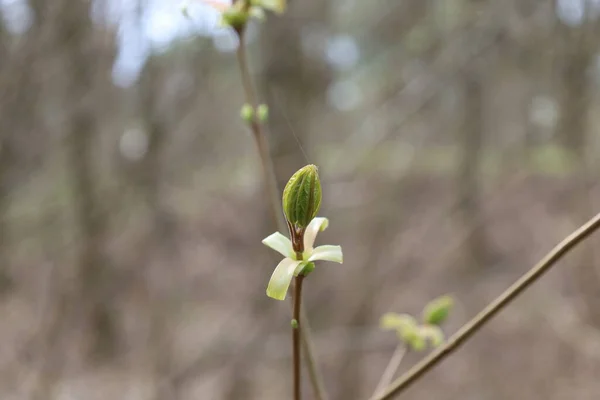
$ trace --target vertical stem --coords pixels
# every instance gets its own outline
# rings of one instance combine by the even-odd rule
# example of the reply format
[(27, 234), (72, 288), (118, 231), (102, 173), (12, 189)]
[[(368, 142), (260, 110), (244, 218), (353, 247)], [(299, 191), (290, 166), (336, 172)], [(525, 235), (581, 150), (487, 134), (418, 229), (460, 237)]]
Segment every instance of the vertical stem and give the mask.
[[(272, 217), (276, 224), (279, 231), (286, 232), (287, 226), (282, 215), (279, 211), (280, 203), (279, 191), (277, 185), (272, 159), (270, 155), (267, 139), (260, 124), (254, 119), (250, 125), (259, 153), (261, 161), (263, 174), (263, 179), (267, 189)], [(300, 334), (300, 336), (308, 373), (313, 390), (315, 400), (327, 400), (327, 396), (314, 352), (314, 347), (312, 343), (310, 327), (304, 311), (298, 306), (300, 316), (305, 324)], [(256, 110), (258, 103), (249, 70), (245, 45), (245, 28), (237, 29), (239, 41), (237, 56), (242, 81), (247, 102)]]
[[(254, 116), (250, 125), (258, 150), (261, 162), (264, 183), (267, 187), (268, 196), (273, 219), (276, 223), (278, 230), (285, 232), (286, 226), (282, 216), (278, 211), (279, 207), (279, 198), (274, 169), (267, 141), (261, 125)], [(258, 101), (249, 71), (245, 41), (245, 28), (241, 28), (238, 32), (239, 43), (237, 51), (237, 56), (240, 69), (241, 78), (247, 102), (255, 112), (258, 106)]]
[(293, 386), (294, 400), (301, 400), (301, 362), (300, 349), (301, 321), (300, 317), (301, 303), (302, 286), (304, 275), (299, 275), (295, 278), (293, 300), (293, 327), (292, 331), (293, 341)]

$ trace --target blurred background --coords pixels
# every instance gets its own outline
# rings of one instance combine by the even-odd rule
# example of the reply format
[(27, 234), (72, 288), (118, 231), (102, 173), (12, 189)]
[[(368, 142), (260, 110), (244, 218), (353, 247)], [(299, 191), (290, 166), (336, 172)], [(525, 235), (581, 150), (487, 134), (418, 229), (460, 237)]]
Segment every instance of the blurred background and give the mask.
[[(225, 399), (286, 399), (291, 394), (291, 350), (289, 305), (266, 298), (265, 287), (279, 256), (259, 242), (273, 231), (255, 145), (238, 114), (244, 98), (235, 57), (236, 40), (232, 33), (219, 27), (217, 12), (197, 1), (190, 8), (191, 20), (181, 16), (178, 4), (165, 0), (0, 0), (0, 395), (1, 399)], [(330, 227), (318, 241), (344, 246), (345, 264), (322, 263), (305, 285), (306, 304), (326, 385), (332, 399), (361, 399), (370, 396), (396, 344), (395, 334), (378, 330), (379, 317), (387, 311), (418, 313), (429, 299), (451, 292), (458, 303), (445, 330), (453, 332), (541, 258), (556, 243), (600, 209), (600, 97), (600, 0), (549, 0), (290, 0), (287, 13), (250, 28), (251, 68), (262, 100), (270, 106), (268, 134), (280, 188), (294, 171), (310, 162), (320, 166), (324, 197), (321, 214), (330, 218)], [(600, 395), (600, 236), (596, 234), (457, 352), (403, 395), (408, 399), (597, 399)], [(404, 370), (422, 356), (411, 353), (403, 362)]]

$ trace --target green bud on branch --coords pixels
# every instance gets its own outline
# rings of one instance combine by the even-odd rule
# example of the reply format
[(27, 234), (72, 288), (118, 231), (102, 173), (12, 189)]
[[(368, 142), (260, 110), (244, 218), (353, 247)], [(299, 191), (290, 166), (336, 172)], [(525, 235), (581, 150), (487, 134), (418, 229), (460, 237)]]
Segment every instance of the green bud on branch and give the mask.
[(268, 115), (269, 109), (268, 111), (268, 106), (264, 104), (260, 104), (257, 108), (256, 113), (259, 122), (264, 123), (268, 120)]
[(253, 107), (249, 104), (245, 103), (242, 107), (240, 111), (240, 115), (243, 120), (247, 123), (249, 124), (253, 122), (254, 118), (254, 111)]
[(305, 230), (309, 223), (316, 217), (321, 205), (322, 196), (321, 185), (318, 173), (318, 168), (314, 165), (307, 165), (296, 172), (290, 179), (284, 188), (282, 201), (283, 209), (289, 228), (295, 252), (304, 252), (304, 246), (302, 242)]
[(424, 307), (423, 314), (423, 320), (426, 324), (435, 325), (440, 325), (447, 319), (448, 315), (454, 304), (453, 298), (447, 295), (433, 300)]

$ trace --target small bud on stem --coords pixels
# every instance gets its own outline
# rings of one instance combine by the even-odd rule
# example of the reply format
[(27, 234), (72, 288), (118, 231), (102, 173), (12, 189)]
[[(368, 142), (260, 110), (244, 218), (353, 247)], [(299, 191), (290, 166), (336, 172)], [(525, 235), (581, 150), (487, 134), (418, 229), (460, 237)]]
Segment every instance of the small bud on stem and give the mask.
[(283, 209), (288, 225), (294, 251), (301, 254), (304, 250), (304, 246), (303, 242), (304, 232), (311, 220), (315, 218), (319, 210), (322, 198), (321, 185), (317, 167), (311, 164), (304, 167), (297, 171), (290, 179), (284, 188), (282, 201)]

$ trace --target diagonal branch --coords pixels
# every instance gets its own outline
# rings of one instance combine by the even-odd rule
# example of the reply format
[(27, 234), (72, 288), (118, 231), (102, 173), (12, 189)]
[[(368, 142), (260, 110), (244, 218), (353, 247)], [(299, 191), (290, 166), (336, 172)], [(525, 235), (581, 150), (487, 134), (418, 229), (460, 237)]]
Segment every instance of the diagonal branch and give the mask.
[(600, 212), (562, 241), (536, 265), (470, 321), (466, 324), (442, 346), (433, 352), (395, 381), (380, 395), (372, 398), (371, 400), (388, 400), (399, 394), (455, 351), (466, 341), (520, 294), (536, 281), (565, 255), (593, 233), (600, 228)]

